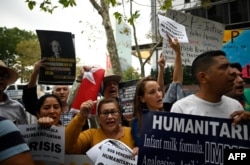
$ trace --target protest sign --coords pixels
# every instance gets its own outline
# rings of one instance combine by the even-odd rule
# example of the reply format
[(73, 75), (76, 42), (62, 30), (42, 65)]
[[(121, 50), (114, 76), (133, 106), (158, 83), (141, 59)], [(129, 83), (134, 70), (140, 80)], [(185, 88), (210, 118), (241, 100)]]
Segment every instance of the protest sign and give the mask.
[(133, 117), (133, 102), (136, 86), (136, 84), (138, 80), (130, 80), (132, 81), (128, 81), (119, 83), (119, 92), (118, 90), (119, 98), (119, 103), (121, 111), (121, 113), (123, 116), (127, 121), (131, 121)]
[(241, 64), (242, 68), (242, 76), (245, 78), (250, 78), (250, 58), (249, 53), (250, 55), (250, 50), (248, 49), (250, 46), (249, 37), (250, 39), (250, 30), (244, 29), (235, 29), (233, 30), (226, 30), (224, 31), (223, 46), (222, 50), (226, 52), (227, 56), (227, 59), (232, 63), (237, 62)]
[(147, 165), (152, 164), (185, 165), (190, 164), (195, 165), (199, 165), (203, 164), (212, 165), (218, 164), (223, 165), (224, 159), (224, 149), (250, 149), (250, 121), (233, 126), (231, 119), (225, 119), (183, 114), (164, 112), (157, 112), (145, 110), (143, 111), (142, 128), (140, 138), (138, 164), (142, 164)]
[(112, 139), (106, 139), (101, 142), (97, 144), (89, 150), (88, 150), (86, 154), (92, 161), (96, 165), (101, 165), (99, 164), (106, 165), (125, 165), (123, 164), (132, 165), (136, 165), (137, 163), (138, 156), (134, 156), (132, 155), (132, 151), (127, 145), (122, 142), (118, 140)]
[(185, 28), (186, 27), (172, 20), (167, 17), (160, 15), (158, 15), (159, 21), (159, 32), (162, 37), (167, 40), (167, 33), (171, 38), (175, 38), (178, 39), (179, 42), (188, 43), (188, 40)]
[(42, 67), (40, 70), (38, 82), (39, 84), (64, 85), (70, 85), (74, 83), (75, 77), (76, 66), (75, 51), (73, 40), (73, 35), (69, 32), (50, 31), (42, 30), (36, 30), (38, 37), (41, 49), (41, 59), (46, 59), (46, 68)]
[(18, 125), (18, 127), (23, 137), (27, 143), (30, 149), (30, 150), (33, 160), (41, 161), (45, 161), (57, 163), (64, 163), (65, 145), (65, 128), (63, 127), (51, 126), (53, 127), (47, 128), (42, 127), (38, 124), (34, 124), (30, 125)]
[[(223, 35), (224, 33), (225, 25), (214, 21), (199, 17), (192, 15), (188, 13), (184, 13), (180, 11), (177, 11), (169, 9), (167, 12), (167, 17), (185, 26), (186, 31), (189, 42), (190, 43), (181, 43), (180, 46), (181, 44), (182, 63), (185, 65), (192, 65), (193, 60), (200, 54), (206, 51), (211, 50), (220, 49), (221, 51), (222, 45)], [(175, 55), (174, 51), (172, 49), (169, 45), (167, 40), (163, 39), (163, 45), (162, 52), (166, 59), (169, 63), (174, 63)]]

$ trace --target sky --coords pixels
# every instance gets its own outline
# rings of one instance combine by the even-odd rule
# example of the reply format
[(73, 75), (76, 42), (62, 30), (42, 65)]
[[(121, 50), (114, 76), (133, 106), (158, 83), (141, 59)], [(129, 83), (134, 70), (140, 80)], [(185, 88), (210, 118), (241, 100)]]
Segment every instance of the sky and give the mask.
[[(26, 2), (25, 4), (25, 0), (0, 0), (0, 26), (10, 28), (17, 27), (22, 30), (33, 31), (35, 34), (35, 30), (48, 30), (70, 32), (75, 35), (75, 40), (76, 56), (81, 59), (81, 64), (86, 65), (99, 65), (105, 68), (106, 62), (105, 56), (107, 51), (106, 48), (106, 35), (102, 25), (102, 20), (100, 16), (93, 7), (88, 0), (76, 0), (77, 5), (76, 7), (64, 8), (60, 6), (51, 14), (43, 12), (37, 7), (30, 11)], [(147, 33), (151, 27), (145, 28), (145, 22), (147, 22), (150, 27), (150, 21), (144, 19), (149, 19), (150, 13), (150, 7), (141, 5), (134, 4), (134, 10), (140, 7), (141, 15), (140, 19), (137, 21), (139, 34), (138, 32), (139, 45), (140, 44), (150, 43), (150, 40), (145, 37), (146, 33)], [(140, 23), (142, 28), (139, 28)], [(147, 15), (145, 13), (146, 11)]]

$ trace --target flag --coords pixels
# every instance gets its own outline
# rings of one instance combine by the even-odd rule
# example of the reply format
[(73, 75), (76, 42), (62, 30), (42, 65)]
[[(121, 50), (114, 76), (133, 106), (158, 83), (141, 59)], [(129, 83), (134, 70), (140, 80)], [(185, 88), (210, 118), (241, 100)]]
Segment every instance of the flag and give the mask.
[[(72, 104), (71, 108), (71, 112), (76, 113), (77, 113), (80, 111), (80, 107), (83, 102), (89, 100), (97, 100), (98, 93), (100, 89), (104, 76), (105, 70), (101, 68), (90, 68), (92, 69), (88, 72), (84, 72), (84, 74), (79, 88)], [(91, 112), (91, 114), (96, 114), (96, 106)]]

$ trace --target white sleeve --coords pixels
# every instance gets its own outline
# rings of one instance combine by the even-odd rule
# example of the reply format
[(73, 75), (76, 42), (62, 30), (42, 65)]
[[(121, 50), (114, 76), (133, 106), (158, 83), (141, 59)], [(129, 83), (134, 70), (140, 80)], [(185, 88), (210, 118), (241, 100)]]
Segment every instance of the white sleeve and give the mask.
[(171, 109), (170, 112), (179, 113), (183, 113), (183, 111), (180, 105), (179, 104), (178, 100), (177, 102), (176, 102), (173, 104)]

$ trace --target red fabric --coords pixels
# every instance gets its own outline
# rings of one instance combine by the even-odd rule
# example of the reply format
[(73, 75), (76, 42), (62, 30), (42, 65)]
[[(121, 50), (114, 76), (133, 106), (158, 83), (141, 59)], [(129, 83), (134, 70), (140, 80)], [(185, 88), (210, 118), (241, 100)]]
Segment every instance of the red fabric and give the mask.
[(245, 78), (250, 78), (250, 65), (249, 64), (247, 65), (246, 66), (242, 68), (242, 77)]
[[(92, 68), (89, 72), (85, 72), (81, 83), (79, 88), (75, 97), (71, 108), (71, 112), (76, 113), (77, 113), (80, 111), (80, 107), (83, 102), (89, 100), (97, 100), (98, 93), (100, 89), (104, 76), (105, 70), (101, 68)], [(91, 114), (96, 114), (96, 107), (92, 110)]]

